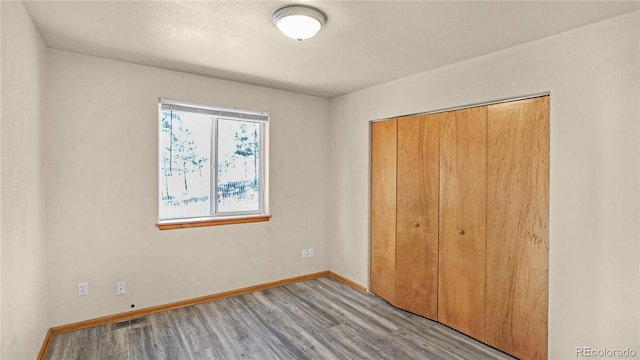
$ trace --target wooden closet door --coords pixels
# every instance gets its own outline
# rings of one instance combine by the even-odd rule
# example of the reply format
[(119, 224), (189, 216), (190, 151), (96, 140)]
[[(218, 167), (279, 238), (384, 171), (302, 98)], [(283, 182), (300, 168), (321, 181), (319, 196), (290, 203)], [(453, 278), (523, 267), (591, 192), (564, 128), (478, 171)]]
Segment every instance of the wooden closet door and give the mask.
[(438, 318), (440, 322), (482, 341), (484, 340), (485, 316), (485, 257), (486, 235), (486, 107), (478, 107), (438, 114), (440, 121), (440, 239)]
[(488, 184), (487, 243), (487, 290), (486, 317), (487, 321), (485, 342), (519, 358), (526, 359), (547, 359), (548, 286), (549, 150), (549, 96), (515, 102), (488, 106), (488, 167), (487, 180)]
[(371, 209), (370, 286), (371, 292), (395, 305), (396, 233), (396, 192), (397, 142), (397, 119), (372, 123), (371, 128)]
[(396, 288), (396, 305), (400, 308), (433, 319), (437, 319), (438, 226), (439, 168), (439, 123), (437, 117), (429, 115), (398, 118), (397, 189)]

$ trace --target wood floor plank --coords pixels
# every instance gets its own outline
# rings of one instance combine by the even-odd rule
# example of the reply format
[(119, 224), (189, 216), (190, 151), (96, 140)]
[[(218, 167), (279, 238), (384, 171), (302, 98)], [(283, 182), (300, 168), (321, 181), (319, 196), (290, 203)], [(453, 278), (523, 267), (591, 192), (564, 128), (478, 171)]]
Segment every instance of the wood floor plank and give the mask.
[(178, 328), (172, 320), (169, 312), (164, 312), (148, 316), (148, 320), (154, 330), (154, 335), (155, 341), (158, 347), (156, 355), (158, 359), (164, 360), (173, 359), (184, 359), (188, 358), (185, 347), (182, 343), (178, 332)]
[[(270, 328), (273, 327), (272, 332), (279, 333), (291, 342), (293, 347), (301, 349), (306, 358), (317, 359), (335, 358), (336, 354), (333, 353), (324, 343), (317, 340), (317, 336), (321, 334), (320, 328), (324, 329), (325, 327), (322, 323), (316, 322), (319, 318), (315, 316), (304, 322), (296, 321), (297, 318), (305, 318), (309, 313), (303, 311), (300, 306), (292, 306), (292, 302), (284, 302), (281, 307), (269, 307), (275, 311), (272, 311), (269, 317), (265, 317), (258, 304), (262, 304), (256, 298), (247, 300), (255, 300), (255, 303), (250, 302), (247, 304), (257, 317), (263, 318), (267, 323)], [(285, 292), (300, 305), (304, 303), (302, 299), (298, 297), (296, 293), (283, 289), (281, 290)], [(273, 296), (279, 296), (276, 292)], [(315, 324), (313, 327), (308, 324)]]
[(109, 331), (102, 327), (108, 327), (112, 325), (103, 325), (97, 328), (97, 332), (102, 335), (98, 338), (97, 349), (97, 353), (100, 354), (100, 359), (109, 360), (129, 359), (129, 354), (128, 350), (129, 346), (129, 340), (128, 333), (125, 329), (121, 331)]
[[(128, 334), (130, 346), (129, 349), (129, 359), (134, 360), (141, 360), (154, 359), (157, 352), (157, 346), (152, 331), (151, 326), (145, 324), (142, 326), (132, 326), (124, 329)], [(94, 358), (86, 358), (90, 360)]]
[(235, 302), (231, 297), (217, 302), (213, 302), (205, 304), (216, 317), (219, 325), (219, 331), (228, 333), (228, 341), (226, 344), (233, 358), (242, 358), (254, 354), (262, 353), (267, 347), (262, 339), (246, 328), (251, 324), (245, 323), (248, 319), (244, 317), (238, 308), (240, 304)]
[(150, 359), (168, 360), (197, 359), (251, 359), (264, 360), (275, 359), (431, 359), (435, 360), (464, 359), (482, 360), (497, 359), (514, 359), (507, 355), (438, 323), (396, 308), (373, 294), (364, 294), (329, 277), (324, 277), (146, 316), (146, 321), (118, 329), (105, 325), (54, 336), (47, 356), (48, 360), (75, 360), (110, 359), (117, 360)]
[(212, 348), (212, 352), (216, 358), (229, 358), (240, 357), (244, 354), (244, 350), (239, 347), (235, 337), (235, 333), (231, 331), (234, 325), (231, 321), (227, 321), (226, 316), (221, 310), (221, 306), (225, 304), (221, 301), (217, 302), (213, 302), (197, 305), (205, 312), (211, 315), (206, 317), (206, 326), (213, 330), (216, 335), (216, 341)]

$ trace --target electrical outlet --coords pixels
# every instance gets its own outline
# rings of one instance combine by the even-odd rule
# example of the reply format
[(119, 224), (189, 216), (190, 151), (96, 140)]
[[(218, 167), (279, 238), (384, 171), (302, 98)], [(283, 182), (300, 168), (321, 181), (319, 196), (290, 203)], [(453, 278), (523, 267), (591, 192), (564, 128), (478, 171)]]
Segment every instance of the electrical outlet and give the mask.
[(303, 249), (302, 252), (302, 258), (304, 259), (308, 258), (308, 251), (307, 249)]
[(312, 258), (314, 254), (314, 250), (313, 248), (309, 248), (308, 251), (308, 257), (311, 258)]
[(82, 283), (77, 283), (77, 296), (79, 297), (88, 295), (88, 283), (86, 282), (80, 282)]
[(117, 282), (116, 287), (116, 295), (125, 295), (126, 293), (126, 283), (124, 282)]

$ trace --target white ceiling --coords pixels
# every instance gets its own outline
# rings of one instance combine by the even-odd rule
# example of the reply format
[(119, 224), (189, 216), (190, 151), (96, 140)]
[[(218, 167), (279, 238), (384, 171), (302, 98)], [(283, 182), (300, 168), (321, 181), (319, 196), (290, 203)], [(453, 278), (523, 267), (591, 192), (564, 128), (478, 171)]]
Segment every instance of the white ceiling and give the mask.
[(25, 1), (25, 6), (49, 47), (168, 69), (261, 85), (313, 95), (332, 97), (528, 42), (639, 9), (639, 1), (499, 1), (495, 2), (479, 1), (300, 1), (320, 9), (329, 16), (325, 27), (316, 37), (299, 43), (282, 35), (271, 22), (273, 11), (294, 2), (279, 1)]

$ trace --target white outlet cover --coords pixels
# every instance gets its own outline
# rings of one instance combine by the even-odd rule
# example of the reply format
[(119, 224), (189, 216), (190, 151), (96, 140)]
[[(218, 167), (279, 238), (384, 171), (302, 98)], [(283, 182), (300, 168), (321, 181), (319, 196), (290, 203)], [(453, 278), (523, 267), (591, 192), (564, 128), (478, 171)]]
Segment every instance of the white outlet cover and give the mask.
[(126, 293), (126, 282), (117, 282), (116, 287), (116, 295), (125, 295)]
[(88, 295), (88, 283), (86, 282), (80, 282), (82, 283), (77, 283), (77, 296), (79, 297)]
[(308, 257), (308, 251), (307, 249), (303, 249), (302, 252), (302, 258), (305, 259)]
[(309, 258), (313, 257), (314, 253), (314, 249), (313, 248), (309, 248), (308, 251), (308, 256)]

